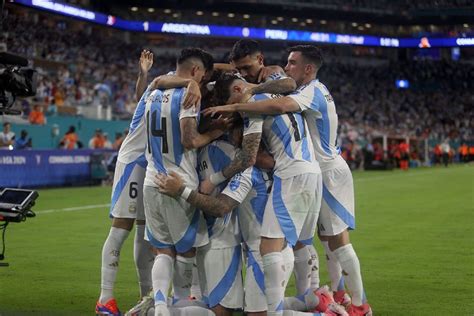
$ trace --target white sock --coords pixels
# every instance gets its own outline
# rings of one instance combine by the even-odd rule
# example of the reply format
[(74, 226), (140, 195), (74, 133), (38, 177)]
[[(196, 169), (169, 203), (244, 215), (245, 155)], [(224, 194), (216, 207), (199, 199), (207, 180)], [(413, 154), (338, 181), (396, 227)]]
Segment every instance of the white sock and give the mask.
[[(162, 305), (166, 306), (167, 302), (167, 298), (168, 292), (173, 274), (173, 270), (174, 260), (170, 256), (163, 254), (158, 254), (155, 258), (154, 264), (152, 270), (153, 290), (155, 303), (155, 307), (156, 307)], [(156, 316), (157, 309), (155, 308), (155, 314)]]
[(311, 256), (312, 266), (311, 270), (310, 287), (313, 291), (318, 289), (320, 284), (319, 271), (319, 258), (316, 250), (314, 246), (315, 245), (308, 245), (307, 247)]
[(298, 250), (294, 251), (295, 262), (294, 264), (295, 284), (297, 295), (302, 295), (310, 288), (310, 284), (311, 272), (312, 266), (311, 255), (306, 246)]
[(193, 273), (191, 289), (190, 292), (191, 292), (191, 296), (197, 299), (201, 299), (202, 297), (201, 289), (200, 287), (199, 276), (196, 262), (194, 261), (193, 265), (193, 269), (192, 273)]
[(324, 316), (324, 314), (323, 313), (319, 313), (315, 312), (316, 313), (309, 312), (305, 312), (290, 310), (284, 310), (283, 312), (283, 316)]
[(214, 312), (206, 308), (195, 306), (188, 306), (190, 307), (174, 308), (175, 307), (170, 308), (171, 314), (173, 316), (215, 316)]
[(291, 277), (293, 271), (295, 258), (294, 259), (293, 249), (289, 246), (287, 245), (282, 251), (283, 263), (284, 261), (285, 269), (285, 289)]
[(284, 309), (286, 310), (290, 310), (301, 311), (303, 311), (301, 312), (314, 310), (319, 304), (319, 300), (318, 296), (315, 295), (313, 291), (309, 290), (305, 295), (300, 295), (293, 297), (285, 297), (284, 304)]
[(103, 246), (102, 253), (101, 283), (101, 291), (99, 301), (102, 303), (106, 303), (109, 299), (113, 298), (113, 290), (119, 265), (120, 253), (123, 244), (130, 232), (124, 229), (113, 227), (111, 227), (109, 234)]
[(189, 258), (184, 257), (177, 254), (174, 266), (175, 269), (173, 277), (173, 281), (174, 299), (181, 299), (188, 298), (191, 294), (190, 290), (192, 282), (193, 276), (193, 266), (195, 261), (195, 257)]
[(265, 281), (265, 294), (268, 306), (267, 315), (270, 316), (278, 315), (282, 315), (282, 306), (284, 298), (285, 284), (285, 267), (283, 261), (282, 252), (273, 252), (267, 254), (262, 257), (263, 262), (263, 266)]
[(344, 285), (342, 281), (342, 288), (340, 287), (342, 278), (342, 268), (333, 252), (330, 249), (327, 241), (322, 241), (322, 244), (324, 248), (326, 253), (327, 267), (329, 275), (331, 282), (331, 291), (336, 291), (344, 289)]
[(363, 298), (364, 294), (362, 281), (359, 260), (351, 244), (349, 244), (344, 246), (340, 247), (333, 252), (335, 256), (339, 262), (345, 276), (344, 279), (352, 298), (352, 305), (359, 306), (363, 304)]
[(134, 259), (138, 277), (139, 281), (140, 291), (140, 296), (143, 297), (149, 294), (152, 289), (152, 283), (151, 272), (154, 262), (154, 255), (151, 247), (149, 243), (144, 239), (145, 225), (136, 225), (136, 230), (134, 242)]

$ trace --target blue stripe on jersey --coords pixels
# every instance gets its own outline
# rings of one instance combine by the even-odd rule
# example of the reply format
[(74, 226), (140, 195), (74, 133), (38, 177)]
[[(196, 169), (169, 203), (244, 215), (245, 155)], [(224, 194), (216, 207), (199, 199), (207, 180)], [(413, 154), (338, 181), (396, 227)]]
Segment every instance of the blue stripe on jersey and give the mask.
[(145, 154), (144, 154), (140, 156), (134, 161), (139, 165), (139, 166), (145, 169), (147, 168), (147, 162)]
[(110, 217), (112, 217), (111, 213), (115, 206), (130, 177), (134, 168), (138, 161), (134, 161), (134, 162), (127, 164), (124, 169), (123, 173), (118, 182), (112, 195), (111, 201), (110, 212)]
[(178, 253), (184, 253), (190, 250), (194, 245), (194, 244), (196, 237), (199, 224), (200, 212), (197, 208), (194, 212), (193, 218), (192, 218), (191, 222), (182, 238), (175, 244), (175, 248)]
[(154, 237), (148, 228), (147, 226), (146, 229), (146, 235), (150, 244), (156, 248), (161, 248), (159, 249), (167, 248), (171, 248), (174, 246), (172, 245), (163, 243), (154, 238)]
[(254, 167), (253, 166), (252, 175), (252, 182), (253, 188), (258, 195), (252, 198), (250, 202), (252, 206), (253, 211), (259, 224), (262, 225), (264, 212), (268, 197), (266, 183), (260, 170)]
[[(148, 125), (149, 130), (161, 130), (161, 118), (162, 96), (162, 91), (158, 90), (154, 90), (160, 95), (160, 97), (154, 96), (153, 98), (160, 101), (159, 103), (155, 101), (151, 103), (150, 109), (147, 115), (149, 120)], [(165, 168), (163, 164), (162, 153), (162, 137), (156, 137), (149, 135), (150, 142), (151, 146), (151, 151), (153, 159), (154, 164), (157, 171), (163, 173), (167, 173)], [(156, 126), (152, 126), (153, 121), (152, 117), (154, 112), (156, 112)]]
[(281, 189), (282, 189), (282, 183), (281, 178), (274, 175), (273, 190), (273, 207), (277, 218), (281, 228), (284, 234), (286, 239), (290, 245), (294, 247), (298, 239), (296, 232), (296, 228), (287, 209), (283, 200)]
[(302, 141), (302, 158), (307, 161), (311, 163), (311, 158), (310, 149), (309, 149), (305, 126), (305, 122), (303, 116), (299, 113), (293, 113), (298, 125), (300, 134)]
[(324, 200), (330, 208), (344, 223), (348, 225), (350, 229), (355, 229), (355, 219), (353, 215), (333, 196), (324, 184), (323, 185), (323, 198)]
[(268, 95), (262, 94), (258, 94), (254, 95), (254, 100), (257, 101), (266, 100), (270, 98), (271, 97), (266, 96)]
[(285, 152), (290, 158), (294, 159), (294, 156), (291, 148), (292, 136), (286, 123), (281, 115), (276, 115), (278, 116), (274, 116), (274, 120), (271, 126), (272, 130), (275, 134), (280, 140), (283, 143)]
[(146, 99), (150, 94), (152, 91), (147, 88), (147, 90), (145, 91), (137, 105), (129, 128), (129, 133), (131, 134), (135, 131), (139, 124), (145, 112), (146, 103)]
[(248, 268), (252, 267), (254, 278), (257, 284), (263, 293), (265, 293), (264, 274), (259, 264), (255, 258), (250, 250), (246, 250), (248, 260), (247, 262), (247, 266)]
[(184, 92), (183, 88), (179, 89), (175, 89), (172, 96), (171, 105), (171, 118), (173, 143), (174, 157), (176, 165), (179, 166), (182, 158), (183, 152), (183, 147), (181, 141), (181, 131), (180, 126), (179, 115), (181, 108), (181, 103)]
[(329, 146), (330, 142), (330, 123), (328, 115), (327, 103), (326, 99), (323, 94), (319, 89), (315, 88), (314, 93), (312, 104), (318, 104), (320, 113), (322, 114), (322, 119), (316, 121), (317, 127), (320, 135), (321, 141), (321, 145), (323, 149), (327, 154), (331, 155), (332, 153)]
[(307, 245), (312, 245), (313, 243), (314, 236), (311, 237), (305, 240), (299, 240), (302, 244)]
[(210, 293), (208, 297), (208, 304), (211, 309), (220, 303), (228, 293), (233, 284), (238, 276), (239, 269), (241, 260), (241, 246), (239, 245), (234, 248), (234, 251), (231, 262), (226, 272), (218, 284), (214, 288)]
[(231, 161), (230, 157), (228, 157), (224, 151), (217, 146), (213, 145), (209, 145), (208, 148), (208, 155), (214, 172), (219, 172), (223, 170), (226, 166), (230, 165)]

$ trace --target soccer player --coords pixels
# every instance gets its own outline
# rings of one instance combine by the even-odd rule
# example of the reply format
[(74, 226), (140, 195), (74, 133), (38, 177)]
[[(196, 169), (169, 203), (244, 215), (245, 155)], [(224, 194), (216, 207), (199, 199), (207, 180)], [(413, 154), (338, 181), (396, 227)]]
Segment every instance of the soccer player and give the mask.
[[(282, 252), (287, 241), (296, 251), (305, 247), (304, 242), (313, 238), (321, 200), (321, 179), (320, 170), (314, 156), (311, 140), (306, 137), (308, 131), (300, 114), (289, 114), (272, 116), (244, 116), (244, 133), (242, 148), (230, 165), (221, 172), (213, 174), (201, 183), (201, 190), (205, 193), (209, 192), (217, 185), (229, 178), (255, 164), (257, 153), (262, 135), (269, 151), (275, 159), (274, 176), (274, 183), (266, 206), (262, 224), (260, 251), (262, 256), (265, 279), (265, 292), (268, 308), (268, 315), (282, 315), (282, 309), (285, 290)], [(215, 89), (218, 102), (230, 102), (243, 98), (245, 89), (249, 89), (249, 84), (234, 74), (225, 74), (216, 82)], [(257, 94), (249, 102), (280, 96), (274, 95)]]
[[(248, 39), (242, 39), (235, 43), (230, 54), (231, 63), (249, 83), (259, 84), (255, 86), (249, 86), (244, 93), (251, 95), (262, 93), (286, 93), (293, 92), (296, 88), (296, 84), (294, 80), (286, 75), (283, 69), (278, 66), (274, 66), (264, 67), (264, 56), (258, 42)], [(302, 295), (307, 291), (310, 286), (315, 291), (319, 286), (319, 260), (315, 249), (312, 243), (302, 249), (294, 251), (295, 259), (295, 275), (297, 294)]]
[[(173, 279), (174, 296), (178, 299), (185, 298), (189, 295), (195, 251), (195, 247), (205, 246), (208, 242), (206, 226), (201, 213), (185, 201), (176, 200), (160, 193), (157, 189), (153, 180), (158, 172), (165, 173), (173, 171), (185, 177), (186, 184), (192, 188), (197, 188), (199, 182), (196, 169), (197, 165), (197, 149), (207, 144), (223, 134), (223, 129), (214, 129), (200, 135), (197, 130), (197, 118), (200, 110), (195, 107), (184, 109), (183, 103), (186, 88), (163, 90), (154, 90), (147, 99), (145, 108), (146, 128), (146, 138), (147, 144), (146, 157), (148, 162), (144, 186), (144, 201), (146, 220), (146, 237), (157, 251), (152, 271), (152, 275), (155, 304), (155, 315), (170, 315), (166, 298), (171, 280)], [(207, 70), (205, 66), (212, 57), (205, 51), (195, 48), (183, 49), (177, 60), (176, 76), (200, 83)]]
[(372, 315), (371, 309), (366, 300), (362, 282), (359, 260), (350, 242), (348, 229), (355, 229), (354, 208), (354, 197), (353, 180), (349, 167), (340, 155), (336, 144), (338, 120), (334, 100), (326, 87), (316, 78), (318, 71), (322, 65), (322, 56), (319, 48), (309, 45), (291, 47), (285, 72), (296, 81), (298, 88), (296, 92), (283, 98), (270, 100), (263, 100), (250, 105), (244, 103), (212, 108), (207, 110), (207, 114), (227, 113), (238, 111), (243, 111), (264, 114), (273, 114), (291, 112), (303, 112), (309, 128), (317, 158), (320, 164), (323, 175), (323, 199), (318, 226), (319, 234), (328, 258), (328, 268), (331, 279), (332, 290), (336, 291), (335, 295), (336, 301), (342, 302), (344, 295), (344, 290), (337, 291), (343, 275), (348, 289), (352, 296), (352, 303), (348, 308), (348, 312), (351, 316), (356, 315)]
[[(143, 203), (143, 184), (145, 175), (146, 161), (144, 153), (146, 144), (145, 139), (140, 135), (145, 126), (139, 124), (143, 117), (146, 98), (151, 91), (142, 91), (136, 94), (143, 95), (138, 104), (131, 122), (128, 134), (119, 151), (114, 176), (111, 200), (110, 215), (112, 219), (112, 226), (108, 236), (103, 246), (102, 255), (101, 282), (101, 291), (99, 299), (96, 305), (96, 314), (103, 315), (120, 315), (113, 292), (116, 276), (118, 269), (121, 249), (124, 242), (127, 238), (136, 219), (136, 231), (134, 241), (134, 258), (140, 285), (140, 297), (143, 298), (152, 290), (151, 271), (154, 255), (148, 242), (144, 239), (145, 223), (145, 217)], [(141, 54), (139, 64), (140, 76), (137, 82), (137, 88), (142, 81), (146, 83), (146, 74), (152, 66), (154, 56), (149, 52), (145, 51)], [(142, 305), (140, 301), (137, 306)]]

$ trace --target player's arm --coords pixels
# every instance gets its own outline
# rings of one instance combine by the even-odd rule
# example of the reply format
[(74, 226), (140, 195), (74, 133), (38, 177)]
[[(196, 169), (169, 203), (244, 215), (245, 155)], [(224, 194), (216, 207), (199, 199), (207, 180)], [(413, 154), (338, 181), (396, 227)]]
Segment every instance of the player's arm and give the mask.
[(153, 55), (154, 54), (149, 51), (145, 50), (143, 50), (140, 57), (139, 64), (139, 75), (136, 84), (135, 94), (135, 98), (136, 102), (138, 102), (146, 89), (147, 88), (148, 72), (151, 68), (153, 63)]
[(273, 170), (275, 163), (275, 161), (272, 155), (267, 151), (262, 142), (261, 141), (257, 155), (255, 166), (256, 166), (261, 169)]
[[(181, 143), (187, 150), (200, 148), (208, 144), (214, 140), (222, 135), (225, 131), (225, 127), (219, 128), (210, 129), (204, 133), (199, 133), (198, 130), (197, 121), (195, 117), (185, 117), (180, 120), (181, 136)], [(223, 120), (222, 126), (225, 126), (226, 122), (227, 121)]]
[(199, 85), (195, 80), (191, 79), (186, 79), (179, 77), (175, 75), (162, 75), (154, 79), (151, 84), (151, 90), (158, 89), (163, 90), (177, 88), (186, 88), (186, 95), (185, 93), (183, 104), (185, 108), (190, 108), (199, 104), (201, 100), (201, 93)]
[(259, 74), (258, 82), (263, 82), (250, 88), (248, 92), (253, 95), (257, 94), (266, 93), (271, 93), (276, 94), (293, 92), (297, 87), (295, 80), (289, 77), (287, 77), (283, 69), (279, 66), (270, 66), (262, 68)]
[(216, 217), (222, 217), (233, 210), (233, 209), (239, 205), (239, 202), (226, 195), (221, 193), (216, 197), (202, 194), (197, 191), (186, 187), (181, 177), (172, 170), (169, 175), (159, 174), (156, 177), (155, 182), (158, 186), (160, 192), (175, 198), (182, 197), (189, 203), (195, 206), (207, 214)]
[(279, 98), (269, 99), (247, 103), (238, 103), (227, 105), (212, 107), (203, 110), (202, 113), (207, 116), (213, 116), (221, 114), (237, 112), (241, 112), (259, 114), (265, 114), (272, 115), (281, 114), (289, 112), (294, 112), (301, 111), (297, 101), (290, 97), (286, 96)]

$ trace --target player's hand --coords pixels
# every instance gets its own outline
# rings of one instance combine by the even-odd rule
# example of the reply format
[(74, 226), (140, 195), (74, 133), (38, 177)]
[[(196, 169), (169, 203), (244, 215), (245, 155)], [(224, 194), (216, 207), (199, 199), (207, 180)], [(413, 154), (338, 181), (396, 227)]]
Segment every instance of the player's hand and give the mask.
[(150, 89), (151, 91), (157, 89), (158, 89), (159, 83), (162, 78), (162, 76), (158, 76), (154, 78), (150, 84)]
[(169, 196), (173, 197), (177, 197), (181, 194), (183, 185), (184, 183), (181, 177), (175, 172), (171, 171), (168, 175), (162, 173), (158, 173), (155, 177), (154, 183), (158, 186), (158, 191)]
[(231, 105), (226, 105), (220, 106), (210, 107), (203, 110), (202, 113), (204, 116), (208, 116), (213, 117), (219, 116), (223, 114), (227, 114), (232, 113), (237, 111), (236, 108), (236, 104), (229, 104)]
[(188, 85), (187, 87), (187, 91), (183, 102), (184, 109), (188, 109), (195, 106), (199, 106), (200, 105), (201, 97), (201, 93), (199, 85), (195, 80), (191, 80)]
[(266, 66), (264, 67), (263, 67), (259, 74), (257, 81), (259, 83), (263, 82), (266, 78), (275, 73), (284, 73), (283, 69), (279, 66)]
[(222, 116), (217, 119), (212, 120), (210, 124), (210, 128), (213, 129), (222, 130), (220, 131), (224, 132), (232, 128), (234, 122), (234, 118), (232, 116), (228, 117), (224, 117)]
[(148, 72), (151, 68), (153, 64), (153, 53), (147, 50), (143, 50), (141, 53), (140, 59), (139, 62), (139, 71), (144, 74)]
[(199, 191), (203, 194), (209, 195), (210, 194), (214, 191), (215, 187), (215, 185), (211, 183), (212, 182), (208, 179), (204, 179), (200, 184), (200, 186)]

